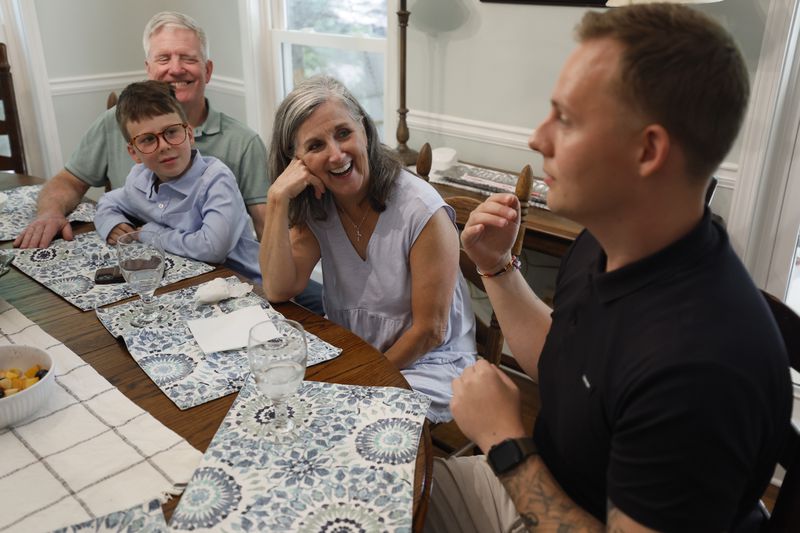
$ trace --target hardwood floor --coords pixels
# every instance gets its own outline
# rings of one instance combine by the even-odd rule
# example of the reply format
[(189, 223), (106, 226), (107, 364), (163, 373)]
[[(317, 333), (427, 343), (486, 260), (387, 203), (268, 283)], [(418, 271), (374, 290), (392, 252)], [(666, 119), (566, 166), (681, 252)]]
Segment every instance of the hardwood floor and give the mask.
[[(432, 431), (432, 437), (434, 441), (434, 455), (438, 457), (447, 457), (450, 450), (460, 450), (470, 443), (458, 429), (455, 423), (437, 425)], [(506, 372), (513, 379), (522, 392), (523, 404), (523, 416), (527, 430), (532, 431), (534, 422), (539, 410), (539, 395), (537, 385), (530, 379), (521, 377), (512, 372)], [(766, 507), (771, 511), (773, 507), (779, 489), (771, 484), (767, 489), (762, 499)], [(473, 455), (473, 447), (469, 446), (463, 455)]]

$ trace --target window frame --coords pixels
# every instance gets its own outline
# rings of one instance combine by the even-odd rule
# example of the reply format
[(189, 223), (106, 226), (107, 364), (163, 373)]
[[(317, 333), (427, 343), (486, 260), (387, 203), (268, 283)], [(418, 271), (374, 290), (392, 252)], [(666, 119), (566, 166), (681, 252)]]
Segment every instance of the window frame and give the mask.
[(397, 0), (387, 0), (387, 38), (340, 35), (288, 29), (285, 7), (286, 0), (275, 0), (266, 3), (260, 0), (240, 0), (240, 13), (245, 71), (246, 105), (249, 125), (258, 132), (268, 144), (271, 133), (272, 119), (283, 97), (284, 80), (291, 75), (290, 48), (283, 44), (333, 48), (344, 50), (384, 54), (383, 84), (384, 88), (384, 125), (386, 142), (393, 138), (396, 121), (394, 110), (397, 106), (397, 76), (395, 71), (397, 67), (396, 20)]

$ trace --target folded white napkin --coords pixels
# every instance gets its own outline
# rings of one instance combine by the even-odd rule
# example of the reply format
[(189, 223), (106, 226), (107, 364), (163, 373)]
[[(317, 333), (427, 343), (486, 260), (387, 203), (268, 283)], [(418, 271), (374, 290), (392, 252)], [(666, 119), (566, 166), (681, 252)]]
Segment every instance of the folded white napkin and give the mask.
[(239, 349), (247, 346), (249, 332), (253, 325), (270, 319), (269, 313), (259, 306), (251, 306), (228, 313), (210, 318), (190, 320), (187, 324), (195, 339), (202, 350), (206, 354), (214, 352)]
[(209, 304), (213, 304), (228, 298), (240, 297), (252, 291), (253, 286), (249, 284), (241, 282), (229, 282), (224, 278), (216, 278), (199, 286), (196, 291), (195, 296), (198, 303)]

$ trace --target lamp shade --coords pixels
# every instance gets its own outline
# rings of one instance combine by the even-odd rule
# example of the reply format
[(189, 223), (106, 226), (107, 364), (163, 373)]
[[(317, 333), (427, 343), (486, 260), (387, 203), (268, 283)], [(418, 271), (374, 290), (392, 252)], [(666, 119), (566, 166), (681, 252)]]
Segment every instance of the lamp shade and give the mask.
[(723, 0), (608, 0), (606, 3), (606, 7), (619, 7), (636, 4), (656, 3), (659, 2), (666, 3), (689, 4), (698, 4), (719, 2)]

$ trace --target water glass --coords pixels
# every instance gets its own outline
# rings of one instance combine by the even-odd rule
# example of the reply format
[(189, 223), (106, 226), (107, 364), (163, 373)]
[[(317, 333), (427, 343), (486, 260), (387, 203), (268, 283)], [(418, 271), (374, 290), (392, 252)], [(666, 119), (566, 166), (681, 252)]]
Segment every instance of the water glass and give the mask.
[(117, 239), (117, 252), (119, 265), (122, 273), (130, 288), (140, 296), (142, 303), (142, 310), (130, 321), (133, 326), (142, 327), (155, 322), (161, 318), (156, 306), (154, 293), (161, 283), (165, 267), (165, 255), (158, 233), (138, 230), (123, 235)]
[(288, 413), (288, 401), (297, 391), (304, 377), (307, 361), (307, 344), (304, 329), (299, 323), (278, 316), (270, 320), (258, 323), (250, 329), (247, 353), (251, 371), (260, 393), (269, 399), (273, 405), (274, 417), (269, 426), (269, 432), (276, 435), (283, 435), (291, 432), (296, 425)]

